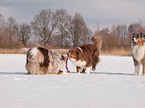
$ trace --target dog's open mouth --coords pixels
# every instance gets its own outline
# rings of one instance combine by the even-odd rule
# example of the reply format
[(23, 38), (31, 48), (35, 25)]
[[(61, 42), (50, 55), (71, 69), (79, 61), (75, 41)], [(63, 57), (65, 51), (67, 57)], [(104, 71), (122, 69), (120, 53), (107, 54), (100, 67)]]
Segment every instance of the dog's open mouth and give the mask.
[(139, 44), (141, 42), (139, 41), (135, 42), (133, 42), (133, 46), (135, 46)]

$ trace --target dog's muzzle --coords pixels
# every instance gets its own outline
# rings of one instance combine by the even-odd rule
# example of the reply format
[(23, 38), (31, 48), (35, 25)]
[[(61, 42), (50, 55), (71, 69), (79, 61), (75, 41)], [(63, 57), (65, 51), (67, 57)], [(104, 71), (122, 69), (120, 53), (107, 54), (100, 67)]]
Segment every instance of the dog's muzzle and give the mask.
[(139, 41), (135, 42), (134, 40), (133, 42), (133, 46), (135, 46), (139, 44), (141, 42)]

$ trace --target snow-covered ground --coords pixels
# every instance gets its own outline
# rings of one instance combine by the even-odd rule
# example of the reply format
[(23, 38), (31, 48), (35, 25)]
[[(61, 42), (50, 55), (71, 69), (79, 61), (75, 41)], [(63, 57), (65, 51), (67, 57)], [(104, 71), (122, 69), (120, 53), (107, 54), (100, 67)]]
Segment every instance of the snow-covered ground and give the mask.
[[(134, 71), (133, 61), (131, 57), (107, 56), (101, 56), (101, 62), (97, 66), (97, 72), (93, 72), (89, 75), (85, 74), (79, 74), (73, 73), (70, 75), (26, 75), (25, 63), (26, 55), (10, 55), (2, 54), (0, 57), (0, 108), (145, 108), (145, 77), (141, 76), (134, 76), (133, 77)], [(75, 66), (69, 61), (69, 67), (70, 71), (75, 72)], [(141, 75), (141, 69), (139, 74)]]

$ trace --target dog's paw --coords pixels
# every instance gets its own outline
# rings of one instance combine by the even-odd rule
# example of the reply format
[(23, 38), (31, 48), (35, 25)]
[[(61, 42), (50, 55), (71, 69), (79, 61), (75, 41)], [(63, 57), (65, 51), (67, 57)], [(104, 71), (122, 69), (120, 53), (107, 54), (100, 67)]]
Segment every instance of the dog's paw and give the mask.
[(92, 68), (92, 71), (95, 71), (96, 69), (97, 68)]
[(63, 74), (63, 71), (59, 70), (60, 71), (56, 74)]
[(136, 74), (135, 72), (134, 76), (138, 76), (137, 72)]

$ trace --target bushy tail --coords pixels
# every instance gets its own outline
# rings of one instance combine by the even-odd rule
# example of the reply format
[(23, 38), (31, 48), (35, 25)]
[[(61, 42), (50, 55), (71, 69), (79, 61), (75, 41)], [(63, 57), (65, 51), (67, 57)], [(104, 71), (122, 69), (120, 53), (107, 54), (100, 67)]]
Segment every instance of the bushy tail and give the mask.
[(91, 39), (94, 43), (94, 44), (97, 48), (99, 51), (102, 47), (102, 41), (101, 37), (97, 36), (95, 36)]
[(41, 53), (37, 47), (33, 47), (35, 48), (30, 49), (27, 54), (27, 63), (30, 62), (34, 62), (43, 63), (44, 57), (42, 53)]

